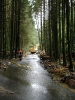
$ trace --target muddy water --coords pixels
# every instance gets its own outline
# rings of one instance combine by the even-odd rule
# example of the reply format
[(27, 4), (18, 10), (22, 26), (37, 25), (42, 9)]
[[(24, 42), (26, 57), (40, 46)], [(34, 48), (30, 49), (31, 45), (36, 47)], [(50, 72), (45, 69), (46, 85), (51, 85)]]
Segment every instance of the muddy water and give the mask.
[[(36, 54), (31, 54), (33, 55), (29, 55), (21, 61), (19, 61), (15, 64), (10, 65), (6, 71), (5, 70), (1, 76), (0, 74), (0, 85), (2, 88), (3, 89), (0, 93), (0, 100), (74, 100), (75, 98), (75, 94), (66, 88), (65, 88), (62, 86), (57, 82), (52, 80), (50, 74), (45, 70), (44, 69), (44, 65), (40, 63), (40, 59), (39, 58)], [(1, 92), (3, 91), (4, 89), (4, 92)]]

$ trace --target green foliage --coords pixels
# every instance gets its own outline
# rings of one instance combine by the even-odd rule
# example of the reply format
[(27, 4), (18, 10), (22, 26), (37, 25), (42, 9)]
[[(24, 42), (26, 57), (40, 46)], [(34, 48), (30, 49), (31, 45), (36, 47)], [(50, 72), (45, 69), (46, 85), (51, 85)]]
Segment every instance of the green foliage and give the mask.
[[(32, 9), (28, 2), (26, 3), (24, 3), (22, 7), (21, 5), (21, 15), (20, 28), (20, 33), (21, 41), (20, 39), (21, 43), (22, 44), (24, 44), (20, 46), (22, 46), (22, 49), (23, 47), (26, 52), (29, 48), (30, 50), (30, 47), (36, 45), (37, 41), (38, 43), (38, 38), (37, 34), (38, 34), (35, 28), (32, 16)], [(22, 3), (23, 3), (23, 2), (22, 1)]]
[(1, 0), (0, 3), (0, 53), (3, 52), (2, 55), (3, 53), (2, 57), (5, 58), (6, 56), (6, 52), (10, 51), (9, 52), (12, 59), (13, 55), (13, 52), (15, 52), (15, 58), (16, 56), (17, 50), (20, 48), (25, 50), (26, 51), (30, 49), (30, 47), (36, 45), (36, 43), (40, 42), (38, 40), (38, 34), (36, 29), (35, 28), (34, 22), (33, 19), (33, 13), (32, 4), (31, 6), (29, 0)]

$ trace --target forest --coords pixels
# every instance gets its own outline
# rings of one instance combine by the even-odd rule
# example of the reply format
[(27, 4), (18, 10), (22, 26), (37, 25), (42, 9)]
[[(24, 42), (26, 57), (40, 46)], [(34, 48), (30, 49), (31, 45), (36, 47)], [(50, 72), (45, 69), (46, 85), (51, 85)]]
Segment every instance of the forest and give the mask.
[(35, 45), (39, 42), (41, 51), (45, 51), (45, 52), (47, 56), (48, 54), (53, 61), (61, 63), (61, 60), (63, 60), (63, 66), (66, 66), (68, 62), (69, 64), (69, 69), (72, 70), (74, 65), (73, 63), (75, 59), (75, 0), (1, 0), (0, 3), (0, 58), (3, 59), (7, 59), (7, 58), (10, 54), (10, 58), (13, 58), (13, 56), (17, 57), (17, 50), (20, 48), (24, 50), (22, 51), (29, 51), (29, 48)]
[(34, 26), (34, 22), (32, 16), (32, 11), (31, 11), (32, 9), (28, 0), (1, 0), (0, 3), (0, 58), (5, 59), (7, 59), (10, 55), (10, 58), (17, 57), (17, 52), (20, 48), (21, 49), (24, 51), (28, 51), (30, 47), (34, 46), (37, 42), (38, 44), (38, 34)]

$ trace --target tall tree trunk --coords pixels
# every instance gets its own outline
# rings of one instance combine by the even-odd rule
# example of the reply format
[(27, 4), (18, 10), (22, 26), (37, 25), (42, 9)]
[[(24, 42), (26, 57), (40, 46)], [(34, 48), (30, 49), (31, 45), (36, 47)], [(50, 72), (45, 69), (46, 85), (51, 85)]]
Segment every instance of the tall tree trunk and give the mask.
[(58, 48), (59, 52), (59, 55), (58, 53), (59, 57), (59, 62), (61, 65), (61, 53), (62, 49), (61, 46), (62, 48), (61, 43), (61, 8), (60, 4), (61, 6), (61, 1), (59, 0), (59, 37), (58, 35), (59, 39), (59, 50)]
[(51, 37), (52, 33), (51, 29), (52, 31), (51, 26), (51, 13), (50, 15), (51, 11), (51, 2), (52, 1), (48, 0), (48, 26), (49, 38), (49, 42), (48, 40), (49, 44), (49, 54), (52, 59), (52, 38), (51, 40), (52, 36)]
[(65, 42), (65, 0), (62, 0), (62, 44), (63, 56), (63, 66), (66, 66), (66, 55)]
[(43, 26), (43, 30), (44, 36), (43, 34), (44, 38), (44, 49), (46, 52), (46, 39), (45, 35), (46, 37), (45, 25), (45, 0), (44, 0), (43, 4), (44, 3), (43, 11), (44, 9), (44, 13), (43, 17), (44, 15), (43, 20), (43, 24), (44, 22)]
[(2, 15), (2, 23), (3, 21), (2, 26), (3, 39), (3, 59), (6, 58), (6, 0), (3, 0), (2, 5), (3, 5), (2, 12), (3, 12)]
[(3, 45), (2, 41), (3, 43), (2, 38), (2, 12), (3, 14), (2, 9), (3, 7), (2, 2), (4, 1), (1, 0), (0, 3), (0, 56), (1, 54), (0, 58), (2, 58), (2, 43)]
[(69, 60), (70, 64), (69, 69), (71, 72), (73, 70), (72, 57), (71, 42), (70, 35), (71, 37), (70, 32), (70, 23), (69, 22), (70, 18), (70, 14), (69, 11), (70, 13), (69, 8), (69, 0), (66, 0), (66, 13), (67, 25), (67, 35), (68, 47), (68, 52)]
[(14, 40), (14, 35), (13, 37), (14, 33), (14, 10), (15, 4), (15, 0), (12, 0), (11, 11), (11, 32), (10, 37), (11, 35), (10, 42), (10, 58), (14, 57), (13, 56), (13, 52)]
[(42, 9), (43, 11), (42, 2), (41, 0), (41, 22), (40, 20), (41, 24), (41, 38), (40, 45), (40, 49), (43, 50), (43, 34), (42, 30), (44, 29), (42, 29), (43, 23), (42, 24), (43, 18), (43, 14), (42, 16), (43, 12)]
[[(52, 41), (53, 49), (53, 55), (56, 62), (58, 59), (58, 38), (57, 25), (57, 0), (53, 0), (55, 1), (51, 0), (51, 8), (52, 6), (51, 11), (51, 17), (52, 29), (52, 33), (53, 43)], [(56, 4), (56, 5), (55, 6), (55, 4)]]

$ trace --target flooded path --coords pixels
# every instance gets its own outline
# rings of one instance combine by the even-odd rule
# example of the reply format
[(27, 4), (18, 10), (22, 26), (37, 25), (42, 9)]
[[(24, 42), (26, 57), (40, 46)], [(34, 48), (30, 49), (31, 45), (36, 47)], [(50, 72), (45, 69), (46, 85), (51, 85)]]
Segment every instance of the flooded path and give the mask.
[[(69, 90), (61, 86), (59, 83), (52, 80), (50, 75), (46, 70), (45, 71), (43, 66), (40, 62), (40, 60), (39, 57), (35, 54), (31, 54), (33, 55), (29, 55), (22, 60), (23, 61), (18, 61), (17, 64), (14, 64), (10, 66), (9, 67), (6, 71), (4, 71), (2, 75), (0, 73), (0, 85), (2, 89), (0, 91), (0, 100), (75, 100), (75, 94)], [(2, 92), (3, 90), (4, 88), (4, 93)]]

